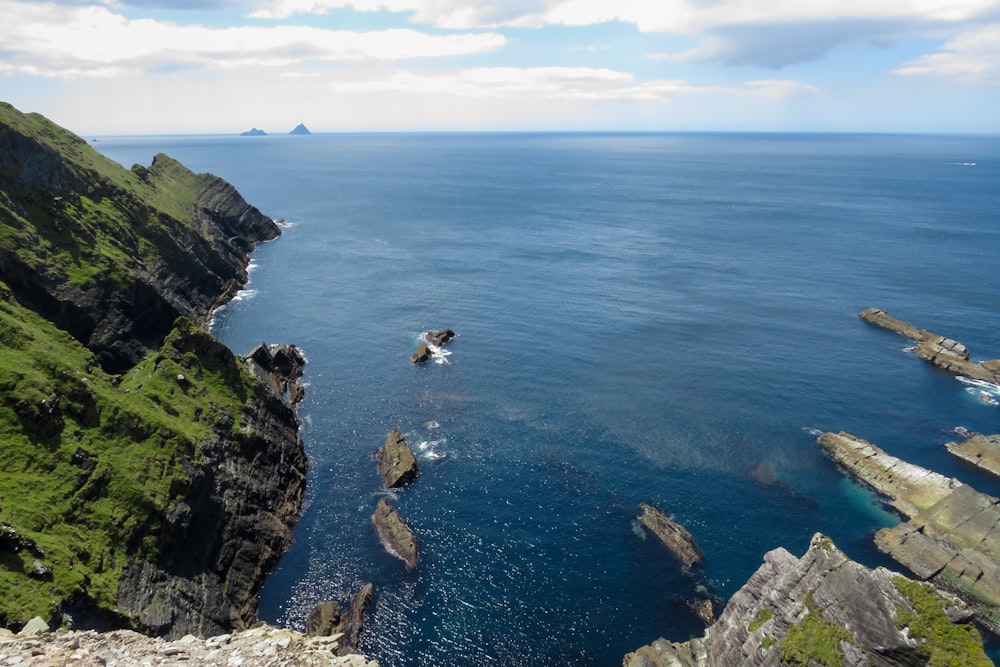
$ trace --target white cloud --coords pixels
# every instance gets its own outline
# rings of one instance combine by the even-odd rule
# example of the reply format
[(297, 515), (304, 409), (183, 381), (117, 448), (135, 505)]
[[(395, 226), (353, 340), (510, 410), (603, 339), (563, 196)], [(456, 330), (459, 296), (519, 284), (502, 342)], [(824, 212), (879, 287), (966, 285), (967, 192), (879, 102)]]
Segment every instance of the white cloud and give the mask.
[(748, 82), (741, 86), (696, 86), (679, 79), (666, 79), (637, 82), (633, 74), (608, 69), (579, 67), (537, 67), (533, 68), (489, 67), (476, 68), (444, 73), (419, 73), (401, 70), (362, 80), (333, 82), (330, 87), (334, 92), (342, 94), (373, 93), (391, 93), (427, 96), (447, 96), (474, 99), (535, 100), (567, 100), (590, 103), (616, 101), (631, 101), (657, 103), (669, 103), (674, 95), (722, 95), (726, 96), (782, 98), (819, 93), (818, 89), (806, 83), (788, 80), (765, 80)]
[(306, 62), (343, 61), (395, 61), (468, 55), (493, 51), (505, 45), (505, 37), (496, 33), (434, 35), (410, 29), (398, 29), (361, 32), (327, 30), (303, 26), (213, 28), (196, 25), (184, 25), (148, 19), (130, 20), (102, 6), (64, 7), (53, 4), (0, 0), (0, 16), (5, 17), (0, 27), (0, 73), (72, 78), (113, 76), (143, 71), (191, 68), (230, 69), (245, 66), (284, 66)]
[(904, 64), (893, 72), (905, 76), (924, 76), (929, 75), (965, 78), (976, 80), (1000, 78), (1000, 24), (993, 24), (976, 30), (963, 32), (943, 45), (940, 52), (926, 55)]

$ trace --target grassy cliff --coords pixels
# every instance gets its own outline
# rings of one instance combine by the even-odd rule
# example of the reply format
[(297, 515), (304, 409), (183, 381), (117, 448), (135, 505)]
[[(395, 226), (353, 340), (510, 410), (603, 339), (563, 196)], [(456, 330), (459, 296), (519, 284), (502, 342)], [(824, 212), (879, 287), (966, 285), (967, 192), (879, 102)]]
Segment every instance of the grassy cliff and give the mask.
[[(0, 102), (0, 625), (16, 628), (34, 616), (80, 626), (133, 627), (161, 634), (225, 630), (251, 621), (262, 576), (288, 543), (301, 499), (305, 463), (293, 408), (251, 376), (244, 362), (196, 324), (246, 280), (247, 254), (257, 242), (277, 235), (277, 227), (218, 177), (193, 173), (169, 157), (158, 155), (150, 166), (125, 169), (97, 153), (80, 138), (35, 114), (24, 114)], [(158, 587), (147, 600), (149, 581)]]

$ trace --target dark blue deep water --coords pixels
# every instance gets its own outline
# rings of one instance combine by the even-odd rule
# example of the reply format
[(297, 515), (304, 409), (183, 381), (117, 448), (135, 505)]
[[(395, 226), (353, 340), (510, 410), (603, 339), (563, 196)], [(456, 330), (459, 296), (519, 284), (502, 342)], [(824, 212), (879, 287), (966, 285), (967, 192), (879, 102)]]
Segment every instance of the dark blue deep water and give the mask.
[[(228, 179), (263, 212), (291, 223), (280, 240), (258, 247), (248, 291), (217, 315), (214, 332), (240, 353), (261, 341), (298, 343), (309, 357), (303, 433), (311, 460), (307, 501), (293, 549), (281, 560), (260, 597), (261, 618), (301, 628), (312, 605), (324, 597), (344, 600), (366, 580), (378, 587), (362, 646), (385, 667), (412, 665), (616, 665), (624, 653), (661, 636), (681, 641), (701, 631), (686, 603), (703, 586), (723, 605), (774, 547), (801, 554), (816, 531), (829, 535), (851, 556), (870, 565), (889, 564), (872, 546), (873, 532), (897, 520), (832, 465), (815, 442), (818, 432), (847, 430), (897, 455), (1000, 495), (1000, 483), (951, 459), (943, 447), (955, 427), (1000, 432), (1000, 410), (907, 352), (904, 339), (864, 324), (855, 314), (869, 305), (965, 343), (978, 359), (1000, 356), (1000, 138), (819, 135), (393, 135), (101, 138), (96, 147), (124, 164), (148, 163), (157, 151)], [(368, 519), (383, 489), (373, 453), (392, 428), (402, 429), (420, 458), (421, 474), (411, 487), (387, 494), (418, 536), (421, 562), (412, 572), (384, 552)], [(689, 528), (707, 555), (704, 567), (690, 573), (631, 524), (641, 500), (664, 507)], [(445, 363), (414, 367), (408, 361), (422, 331), (445, 326), (459, 331)]]

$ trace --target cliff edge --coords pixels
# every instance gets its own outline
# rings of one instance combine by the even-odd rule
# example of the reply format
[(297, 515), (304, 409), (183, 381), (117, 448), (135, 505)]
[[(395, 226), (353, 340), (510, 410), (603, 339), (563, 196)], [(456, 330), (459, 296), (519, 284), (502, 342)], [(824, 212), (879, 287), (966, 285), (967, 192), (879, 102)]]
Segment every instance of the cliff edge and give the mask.
[(0, 625), (17, 631), (36, 615), (55, 627), (135, 630), (168, 637), (217, 635), (249, 627), (256, 619), (256, 596), (270, 567), (290, 545), (305, 483), (306, 464), (295, 407), (301, 397), (302, 355), (284, 354), (281, 360), (237, 356), (202, 328), (212, 312), (245, 284), (250, 252), (256, 244), (280, 234), (276, 223), (246, 202), (230, 184), (212, 175), (193, 173), (163, 154), (148, 167), (124, 168), (96, 152), (84, 140), (36, 114), (24, 114), (0, 102), (0, 385), (0, 597)]

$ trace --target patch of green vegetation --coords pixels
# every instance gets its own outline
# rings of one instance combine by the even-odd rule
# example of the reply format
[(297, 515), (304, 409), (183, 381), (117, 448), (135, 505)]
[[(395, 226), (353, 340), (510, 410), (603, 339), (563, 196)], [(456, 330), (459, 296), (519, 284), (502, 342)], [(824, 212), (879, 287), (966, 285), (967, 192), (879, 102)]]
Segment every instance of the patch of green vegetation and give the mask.
[(854, 636), (848, 629), (836, 623), (823, 619), (820, 613), (815, 607), (810, 593), (806, 597), (808, 613), (800, 622), (790, 628), (780, 645), (782, 663), (791, 667), (807, 667), (813, 663), (827, 667), (840, 667), (843, 663), (843, 657), (840, 647), (841, 642), (854, 642)]
[(186, 320), (179, 319), (160, 351), (151, 354), (122, 379), (110, 377), (92, 362), (92, 354), (63, 331), (16, 302), (6, 285), (0, 283), (0, 527), (9, 527), (16, 535), (37, 545), (37, 550), (5, 548), (0, 540), (0, 625), (18, 625), (37, 615), (49, 619), (64, 600), (83, 593), (105, 608), (115, 609), (118, 580), (129, 558), (155, 558), (165, 514), (190, 484), (189, 472), (201, 445), (238, 426), (245, 397), (259, 388), (231, 352), (215, 339)]
[(769, 607), (763, 607), (755, 616), (747, 628), (750, 633), (756, 632), (758, 630), (768, 621), (773, 617), (773, 610)]
[(944, 602), (931, 585), (910, 580), (903, 577), (895, 577), (893, 581), (894, 586), (911, 604), (913, 611), (898, 608), (895, 621), (898, 628), (909, 628), (910, 636), (922, 643), (921, 649), (928, 657), (928, 667), (988, 667), (994, 663), (985, 655), (980, 634), (976, 628), (968, 624), (954, 624), (949, 621), (944, 610)]

